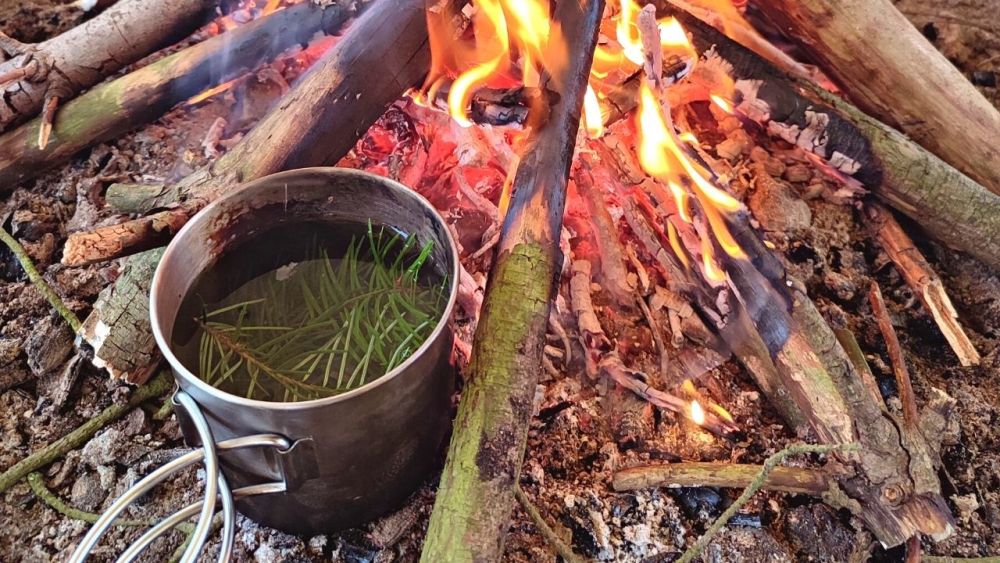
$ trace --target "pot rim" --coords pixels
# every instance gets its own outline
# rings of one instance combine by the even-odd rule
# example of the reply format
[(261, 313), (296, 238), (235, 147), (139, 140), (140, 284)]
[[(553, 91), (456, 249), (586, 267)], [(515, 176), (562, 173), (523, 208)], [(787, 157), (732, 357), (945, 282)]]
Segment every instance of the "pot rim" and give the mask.
[[(404, 372), (435, 343), (443, 331), (447, 330), (457, 300), (459, 281), (460, 258), (450, 227), (434, 206), (421, 194), (397, 181), (365, 171), (340, 167), (307, 167), (278, 172), (243, 184), (230, 193), (210, 203), (187, 222), (168, 245), (156, 268), (151, 284), (150, 295), (150, 319), (156, 344), (172, 369), (175, 379), (190, 385), (217, 398), (239, 406), (285, 411), (309, 410), (346, 401), (388, 383)], [(305, 173), (358, 177), (366, 180), (383, 182), (392, 190), (414, 200), (440, 222), (452, 259), (449, 296), (446, 304), (434, 329), (421, 345), (404, 361), (386, 374), (355, 389), (330, 397), (293, 402), (266, 401), (241, 397), (221, 390), (206, 383), (180, 362), (160, 328), (158, 305), (155, 296), (163, 290), (163, 265), (172, 255), (180, 252), (181, 242), (198, 221), (229, 201), (263, 185)]]

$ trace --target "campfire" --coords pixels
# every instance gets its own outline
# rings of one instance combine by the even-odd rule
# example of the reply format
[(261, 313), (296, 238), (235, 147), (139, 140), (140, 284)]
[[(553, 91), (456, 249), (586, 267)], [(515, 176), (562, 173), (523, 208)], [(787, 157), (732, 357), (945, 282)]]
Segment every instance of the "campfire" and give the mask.
[[(866, 557), (919, 561), (923, 552), (985, 554), (997, 540), (971, 547), (982, 503), (995, 512), (996, 492), (954, 474), (956, 412), (965, 409), (929, 371), (929, 356), (957, 374), (988, 374), (995, 361), (995, 333), (971, 311), (968, 291), (951, 303), (959, 266), (933, 251), (939, 243), (994, 278), (1000, 263), (1000, 157), (989, 140), (1000, 127), (1000, 112), (889, 2), (687, 0), (436, 0), (176, 2), (121, 0), (63, 33), (31, 46), (0, 34), (0, 190), (12, 192), (2, 216), (5, 281), (33, 285), (60, 315), (46, 320), (54, 345), (32, 332), (23, 347), (33, 376), (5, 386), (39, 393), (36, 412), (59, 417), (80, 391), (139, 384), (125, 406), (119, 399), (82, 427), (3, 470), (0, 491), (27, 477), (38, 504), (74, 517), (54, 492), (72, 471), (46, 467), (143, 402), (166, 393), (175, 380), (160, 369), (165, 356), (180, 387), (152, 418), (197, 449), (92, 504), (92, 532), (65, 540), (65, 555), (82, 562), (107, 531), (130, 558), (149, 545), (191, 561), (200, 553), (241, 554), (236, 507), (255, 521), (340, 543), (312, 555), (344, 558), (345, 526), (360, 526), (376, 549), (426, 561), (501, 560), (528, 560), (549, 549), (565, 560), (738, 559)], [(283, 305), (285, 316), (251, 312), (263, 299), (212, 300), (188, 293), (197, 272), (223, 266), (290, 279), (317, 270), (326, 281)], [(348, 213), (368, 234), (336, 243), (357, 259), (357, 240), (370, 242), (373, 255), (359, 272), (321, 248), (271, 258), (263, 241), (287, 217), (320, 222), (350, 201), (365, 202)], [(110, 526), (131, 500), (177, 469), (201, 460), (206, 472), (176, 513), (158, 511), (146, 536)], [(52, 218), (59, 234), (31, 225), (43, 206), (24, 204), (32, 190), (48, 194), (62, 173), (74, 179), (71, 218)], [(795, 537), (804, 510), (813, 528), (837, 529), (818, 543), (747, 553), (719, 538), (747, 526), (752, 542)], [(371, 295), (418, 290), (418, 267), (442, 263), (432, 310), (414, 312), (419, 301), (391, 297), (379, 312), (358, 312)], [(201, 298), (200, 361), (185, 362), (172, 327)], [(369, 411), (336, 427), (368, 435), (347, 447), (326, 425), (352, 413), (352, 400)], [(103, 275), (87, 298), (66, 300), (68, 277)], [(455, 379), (451, 442), (443, 443), (444, 419), (418, 401), (443, 408)], [(385, 495), (356, 490), (358, 472), (385, 477)], [(208, 539), (217, 496), (224, 516), (218, 543)], [(187, 539), (154, 540), (192, 517)], [(934, 350), (918, 350), (916, 326), (933, 337)], [(431, 391), (400, 384), (426, 372)], [(364, 369), (349, 366), (358, 332)], [(0, 335), (12, 342), (29, 329), (13, 324)], [(719, 500), (707, 511), (692, 497), (707, 492)], [(351, 181), (382, 194), (352, 195)], [(281, 349), (267, 331), (290, 331)], [(317, 197), (316, 177), (337, 186)], [(355, 293), (337, 294), (337, 280), (349, 280)], [(223, 253), (246, 238), (237, 260)], [(306, 245), (280, 233), (289, 249)], [(423, 412), (426, 426), (404, 417)], [(248, 369), (249, 389), (235, 382)]]

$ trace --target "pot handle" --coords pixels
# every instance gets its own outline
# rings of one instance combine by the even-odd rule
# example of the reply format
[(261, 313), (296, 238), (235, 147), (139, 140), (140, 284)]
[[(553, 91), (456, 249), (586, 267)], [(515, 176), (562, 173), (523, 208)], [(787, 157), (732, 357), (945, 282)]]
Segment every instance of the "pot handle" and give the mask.
[(286, 437), (276, 434), (257, 434), (215, 442), (206, 419), (195, 401), (185, 391), (177, 390), (173, 399), (183, 410), (199, 436), (201, 447), (175, 459), (152, 472), (127, 490), (103, 513), (77, 547), (70, 559), (69, 563), (83, 563), (105, 533), (128, 506), (158, 484), (180, 471), (203, 460), (206, 472), (204, 500), (185, 507), (155, 525), (127, 548), (118, 558), (119, 563), (131, 562), (156, 539), (182, 522), (200, 513), (180, 563), (195, 563), (211, 531), (217, 501), (221, 500), (223, 521), (218, 561), (227, 562), (231, 559), (235, 528), (235, 515), (234, 500), (254, 495), (285, 492), (289, 488), (286, 480), (249, 486), (231, 490), (219, 468), (218, 452), (253, 447), (275, 447), (279, 453), (288, 452), (295, 445)]

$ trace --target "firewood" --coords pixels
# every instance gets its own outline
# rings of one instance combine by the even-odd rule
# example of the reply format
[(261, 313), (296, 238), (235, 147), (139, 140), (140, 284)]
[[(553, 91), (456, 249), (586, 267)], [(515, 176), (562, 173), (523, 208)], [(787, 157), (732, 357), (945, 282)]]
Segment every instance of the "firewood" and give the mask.
[(0, 79), (0, 88), (6, 91), (0, 103), (0, 132), (41, 112), (44, 104), (55, 98), (66, 101), (124, 67), (159, 49), (187, 36), (204, 22), (217, 2), (213, 0), (178, 0), (166, 3), (143, 0), (121, 0), (98, 16), (56, 37), (35, 45), (26, 45), (0, 34), (0, 49), (10, 57), (0, 63), (0, 76), (10, 76), (10, 81)]
[[(655, 487), (696, 487), (705, 486), (712, 487), (743, 488), (749, 485), (761, 470), (761, 466), (741, 464), (698, 462), (674, 463), (636, 466), (617, 471), (613, 476), (612, 485), (615, 491), (629, 491)], [(775, 467), (764, 482), (763, 489), (798, 494), (820, 496), (828, 491), (830, 486), (829, 478), (824, 471), (816, 469), (785, 467)]]
[(760, 3), (759, 9), (814, 59), (824, 71), (843, 87), (844, 94), (867, 113), (898, 129), (942, 159), (996, 193), (1000, 195), (1000, 150), (994, 140), (1000, 127), (1000, 113), (950, 61), (942, 54), (898, 11), (890, 0), (778, 0)]
[[(683, 12), (671, 11), (688, 30), (699, 53), (711, 53), (711, 65), (728, 72), (735, 80), (737, 110), (744, 116), (766, 128), (769, 133), (793, 143), (823, 159), (839, 174), (857, 181), (881, 200), (920, 224), (928, 234), (949, 246), (966, 252), (991, 266), (1000, 267), (1000, 197), (892, 128), (870, 117), (854, 106), (806, 80), (790, 78), (756, 55), (699, 20)], [(610, 120), (619, 119), (634, 108), (641, 76), (636, 75), (608, 97)], [(688, 80), (707, 93), (706, 86), (718, 86), (696, 82), (712, 79), (713, 73), (696, 73)]]
[(569, 53), (574, 53), (554, 75), (542, 72), (541, 85), (558, 93), (558, 101), (550, 109), (548, 120), (533, 135), (519, 163), (514, 181), (515, 192), (507, 214), (473, 344), (473, 354), (454, 426), (453, 434), (422, 553), (422, 561), (499, 561), (525, 450), (550, 306), (562, 262), (559, 245), (567, 185), (599, 23), (603, 12), (604, 0), (559, 1), (552, 17)]
[(874, 202), (865, 206), (865, 213), (868, 225), (879, 243), (910, 287), (930, 313), (963, 366), (979, 365), (980, 356), (959, 321), (957, 313), (939, 277), (912, 240), (888, 210)]
[[(195, 172), (165, 192), (169, 199), (158, 205), (175, 206), (159, 214), (138, 220), (132, 224), (147, 224), (155, 234), (163, 216), (177, 219), (168, 225), (171, 231), (204, 205), (246, 181), (289, 168), (335, 163), (352, 148), (361, 134), (384, 112), (385, 108), (426, 73), (429, 55), (422, 0), (378, 0), (355, 22), (336, 46), (329, 50), (259, 124), (214, 165)], [(108, 369), (113, 377), (139, 382), (148, 376), (157, 356), (148, 317), (149, 284), (162, 250), (152, 250), (129, 259), (125, 264), (126, 274), (103, 292), (82, 330), (83, 339), (94, 348), (95, 363)], [(356, 72), (361, 68), (380, 68), (378, 73)]]
[(8, 190), (48, 169), (65, 161), (89, 146), (114, 139), (125, 132), (152, 121), (177, 104), (210, 87), (240, 76), (296, 45), (307, 43), (318, 32), (330, 34), (340, 29), (353, 12), (348, 2), (338, 2), (326, 7), (304, 2), (248, 23), (169, 56), (115, 80), (101, 85), (65, 104), (57, 113), (50, 142), (43, 150), (34, 143), (44, 120), (38, 118), (0, 136), (0, 191)]

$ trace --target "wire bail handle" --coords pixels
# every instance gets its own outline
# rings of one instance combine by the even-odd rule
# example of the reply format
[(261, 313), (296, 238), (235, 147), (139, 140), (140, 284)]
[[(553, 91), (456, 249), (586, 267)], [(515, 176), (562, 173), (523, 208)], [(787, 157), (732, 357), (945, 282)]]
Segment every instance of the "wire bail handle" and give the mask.
[[(293, 450), (299, 450), (298, 444), (281, 435), (270, 433), (263, 433), (229, 439), (216, 443), (206, 418), (198, 405), (187, 392), (177, 389), (172, 400), (182, 424), (188, 423), (201, 443), (200, 447), (171, 461), (155, 470), (127, 490), (106, 510), (88, 532), (69, 559), (69, 563), (83, 563), (92, 552), (102, 537), (126, 508), (158, 484), (182, 470), (201, 461), (205, 468), (205, 494), (204, 499), (179, 510), (152, 527), (128, 547), (117, 559), (117, 563), (130, 563), (158, 538), (189, 518), (199, 515), (188, 545), (180, 559), (180, 563), (193, 563), (198, 559), (211, 531), (211, 524), (218, 502), (222, 505), (223, 523), (218, 561), (227, 562), (231, 560), (235, 530), (235, 500), (255, 495), (287, 492), (293, 489), (313, 472), (310, 464), (294, 463), (295, 459), (315, 460), (314, 456), (289, 455)], [(248, 486), (231, 490), (220, 468), (219, 452), (240, 450), (246, 448), (273, 448), (277, 454), (283, 479), (279, 481)], [(311, 440), (307, 440), (303, 448), (311, 450)]]

